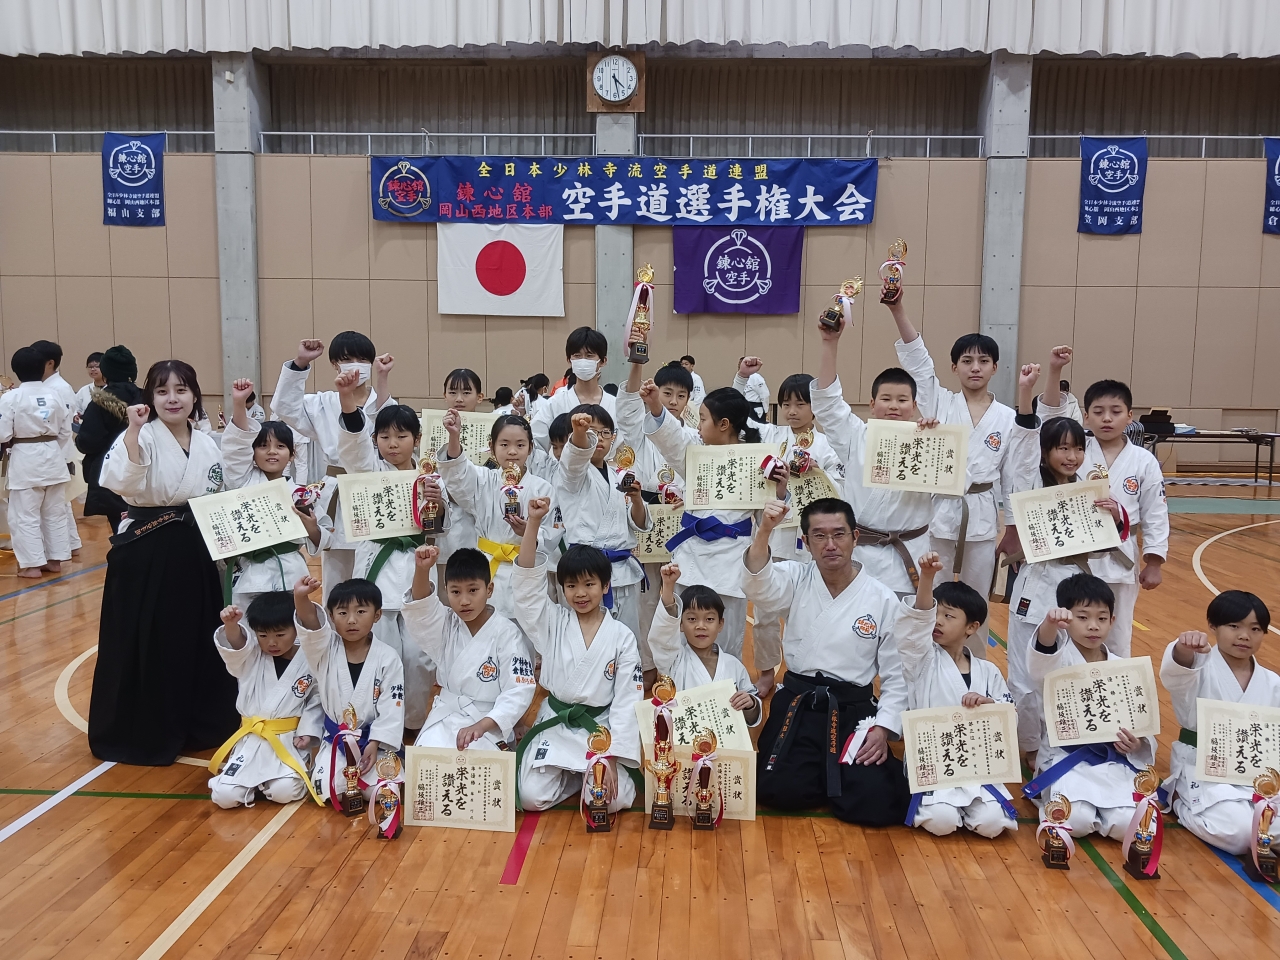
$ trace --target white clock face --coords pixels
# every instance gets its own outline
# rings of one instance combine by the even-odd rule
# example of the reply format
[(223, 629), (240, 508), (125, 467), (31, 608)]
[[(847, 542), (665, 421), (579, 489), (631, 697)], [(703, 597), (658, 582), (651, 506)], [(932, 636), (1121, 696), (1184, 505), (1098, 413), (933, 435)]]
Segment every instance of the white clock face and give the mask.
[(593, 88), (600, 98), (608, 102), (617, 103), (627, 100), (634, 94), (638, 86), (638, 73), (634, 64), (626, 57), (616, 54), (611, 54), (601, 59), (597, 64), (592, 75)]

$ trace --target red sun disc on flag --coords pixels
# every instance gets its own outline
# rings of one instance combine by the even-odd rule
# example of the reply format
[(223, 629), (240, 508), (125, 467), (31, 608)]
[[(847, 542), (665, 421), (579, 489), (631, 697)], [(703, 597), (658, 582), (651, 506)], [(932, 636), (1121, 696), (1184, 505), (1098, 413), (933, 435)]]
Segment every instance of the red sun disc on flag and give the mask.
[(526, 275), (526, 262), (519, 248), (514, 244), (505, 240), (495, 240), (485, 245), (478, 253), (475, 263), (476, 276), (482, 287), (488, 292), (496, 296), (507, 296), (517, 291), (524, 282)]

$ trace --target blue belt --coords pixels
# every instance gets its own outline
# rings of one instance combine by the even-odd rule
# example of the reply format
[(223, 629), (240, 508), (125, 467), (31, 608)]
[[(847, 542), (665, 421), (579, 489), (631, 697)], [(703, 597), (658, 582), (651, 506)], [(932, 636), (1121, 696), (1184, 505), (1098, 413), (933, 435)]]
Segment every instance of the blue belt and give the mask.
[[(1004, 797), (993, 784), (984, 784), (982, 789), (989, 793), (1000, 805), (1006, 815), (1011, 819), (1016, 821), (1018, 816), (1017, 811), (1010, 800)], [(913, 826), (925, 793), (912, 794), (905, 821), (906, 826)]]
[[(611, 564), (623, 562), (634, 558), (630, 550), (602, 548), (597, 548)], [(601, 604), (607, 609), (612, 610), (614, 605), (612, 583), (605, 593)], [(570, 546), (577, 546), (583, 544), (573, 544)], [(647, 584), (647, 574), (645, 580)]]
[(1094, 743), (1068, 749), (1068, 755), (1047, 769), (1025, 785), (1021, 790), (1027, 799), (1034, 799), (1077, 765), (1083, 763), (1091, 766), (1109, 762), (1123, 763), (1136, 773), (1137, 769), (1121, 754), (1116, 751), (1112, 743)]
[(682, 530), (666, 542), (666, 548), (670, 552), (689, 539), (695, 536), (710, 543), (720, 539), (736, 539), (743, 536), (749, 536), (752, 529), (752, 522), (749, 517), (735, 523), (727, 524), (714, 516), (706, 517), (695, 517), (688, 513), (683, 513), (681, 519)]

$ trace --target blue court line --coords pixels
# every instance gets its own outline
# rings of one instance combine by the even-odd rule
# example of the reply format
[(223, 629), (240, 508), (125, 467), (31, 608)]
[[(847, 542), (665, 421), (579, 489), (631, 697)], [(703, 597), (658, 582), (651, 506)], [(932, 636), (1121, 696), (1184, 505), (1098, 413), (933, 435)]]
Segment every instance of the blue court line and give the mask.
[(1203, 844), (1214, 853), (1229, 867), (1233, 870), (1241, 880), (1249, 886), (1276, 909), (1280, 911), (1280, 893), (1270, 885), (1254, 880), (1247, 875), (1241, 859), (1231, 855), (1211, 844), (1205, 843)]
[(108, 565), (105, 562), (71, 574), (48, 580), (30, 587), (21, 589), (7, 594), (0, 595), (0, 601), (8, 600), (38, 590), (82, 576), (104, 568)]

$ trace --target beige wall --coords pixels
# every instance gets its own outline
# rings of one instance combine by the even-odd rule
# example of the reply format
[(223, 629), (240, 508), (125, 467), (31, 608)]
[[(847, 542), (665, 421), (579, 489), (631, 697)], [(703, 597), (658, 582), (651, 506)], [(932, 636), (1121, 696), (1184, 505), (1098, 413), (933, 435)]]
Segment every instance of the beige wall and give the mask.
[[(13, 351), (38, 339), (53, 339), (64, 347), (63, 375), (77, 388), (87, 382), (83, 364), (88, 353), (122, 342), (137, 356), (140, 380), (151, 363), (174, 356), (192, 362), (211, 391), (221, 393), (221, 346), (213, 156), (172, 153), (165, 158), (167, 226), (140, 228), (102, 225), (101, 160), (97, 154), (0, 154), (0, 352), (5, 370)], [(215, 413), (220, 397), (210, 398)]]

